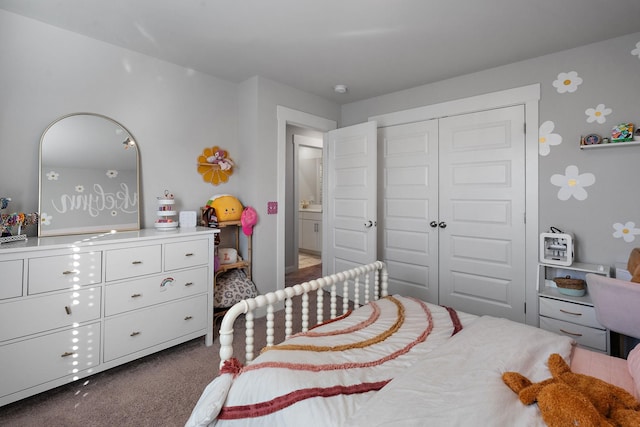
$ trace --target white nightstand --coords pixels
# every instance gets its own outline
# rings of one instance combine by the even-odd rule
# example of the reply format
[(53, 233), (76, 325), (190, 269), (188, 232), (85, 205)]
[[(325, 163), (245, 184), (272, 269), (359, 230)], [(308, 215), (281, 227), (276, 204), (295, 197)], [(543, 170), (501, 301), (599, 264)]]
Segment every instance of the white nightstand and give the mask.
[(552, 278), (569, 276), (573, 278), (584, 279), (587, 273), (600, 274), (609, 277), (609, 266), (575, 262), (570, 266), (562, 266), (547, 264), (539, 264), (538, 269), (539, 323), (540, 328), (568, 336), (574, 339), (578, 345), (597, 351), (610, 354), (610, 335), (608, 330), (598, 323), (592, 301), (587, 290), (586, 295), (580, 297), (561, 294)]

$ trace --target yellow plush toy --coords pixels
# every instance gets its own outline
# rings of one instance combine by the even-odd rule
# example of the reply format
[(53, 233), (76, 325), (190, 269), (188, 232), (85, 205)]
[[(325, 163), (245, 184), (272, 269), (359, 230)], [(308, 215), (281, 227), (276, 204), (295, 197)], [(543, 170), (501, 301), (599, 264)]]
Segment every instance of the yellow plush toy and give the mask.
[(579, 426), (583, 427), (610, 426), (619, 426), (623, 427), (640, 426), (640, 403), (629, 393), (623, 389), (587, 375), (573, 373), (559, 354), (553, 354), (549, 357), (548, 366), (553, 377), (538, 383), (533, 383), (518, 372), (505, 372), (502, 377), (506, 385), (518, 395), (521, 402), (527, 405), (537, 402), (543, 419), (549, 427)]
[(240, 221), (243, 210), (243, 207), (239, 200), (235, 197), (227, 194), (213, 196), (207, 203), (207, 206), (212, 207), (215, 211), (216, 216), (218, 221), (222, 222), (227, 221)]

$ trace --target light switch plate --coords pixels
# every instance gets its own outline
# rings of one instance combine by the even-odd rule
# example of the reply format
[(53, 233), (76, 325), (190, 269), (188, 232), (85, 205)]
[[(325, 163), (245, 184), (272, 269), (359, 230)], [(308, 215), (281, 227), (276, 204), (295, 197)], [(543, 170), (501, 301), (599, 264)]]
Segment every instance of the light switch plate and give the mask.
[(271, 201), (267, 203), (267, 214), (271, 215), (273, 214), (277, 214), (278, 208), (278, 203), (275, 201)]

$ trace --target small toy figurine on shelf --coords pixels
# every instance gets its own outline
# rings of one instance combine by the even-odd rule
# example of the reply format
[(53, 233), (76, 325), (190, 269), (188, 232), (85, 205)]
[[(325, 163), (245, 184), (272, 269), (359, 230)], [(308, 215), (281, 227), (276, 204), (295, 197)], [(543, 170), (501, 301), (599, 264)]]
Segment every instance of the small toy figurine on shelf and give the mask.
[[(0, 244), (2, 243), (21, 240), (26, 240), (26, 234), (22, 234), (22, 227), (30, 225), (37, 224), (38, 220), (38, 213), (32, 213), (28, 214), (22, 213), (14, 213), (8, 214), (4, 213), (0, 213)], [(2, 197), (0, 200), (0, 209), (5, 210), (8, 206), (11, 198), (7, 197)], [(17, 234), (12, 234), (13, 227), (17, 227)]]

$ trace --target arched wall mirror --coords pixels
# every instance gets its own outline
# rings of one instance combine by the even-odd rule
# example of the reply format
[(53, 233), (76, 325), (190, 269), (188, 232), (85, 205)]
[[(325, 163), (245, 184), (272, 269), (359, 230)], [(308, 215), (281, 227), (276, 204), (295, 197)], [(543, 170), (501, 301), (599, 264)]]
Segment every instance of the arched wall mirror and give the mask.
[(40, 236), (48, 236), (113, 231), (136, 230), (140, 228), (139, 211), (139, 162), (137, 145), (133, 136), (124, 126), (109, 117), (90, 113), (78, 113), (65, 116), (53, 122), (43, 133), (40, 144), (40, 184), (39, 207), (40, 219), (38, 231)]

